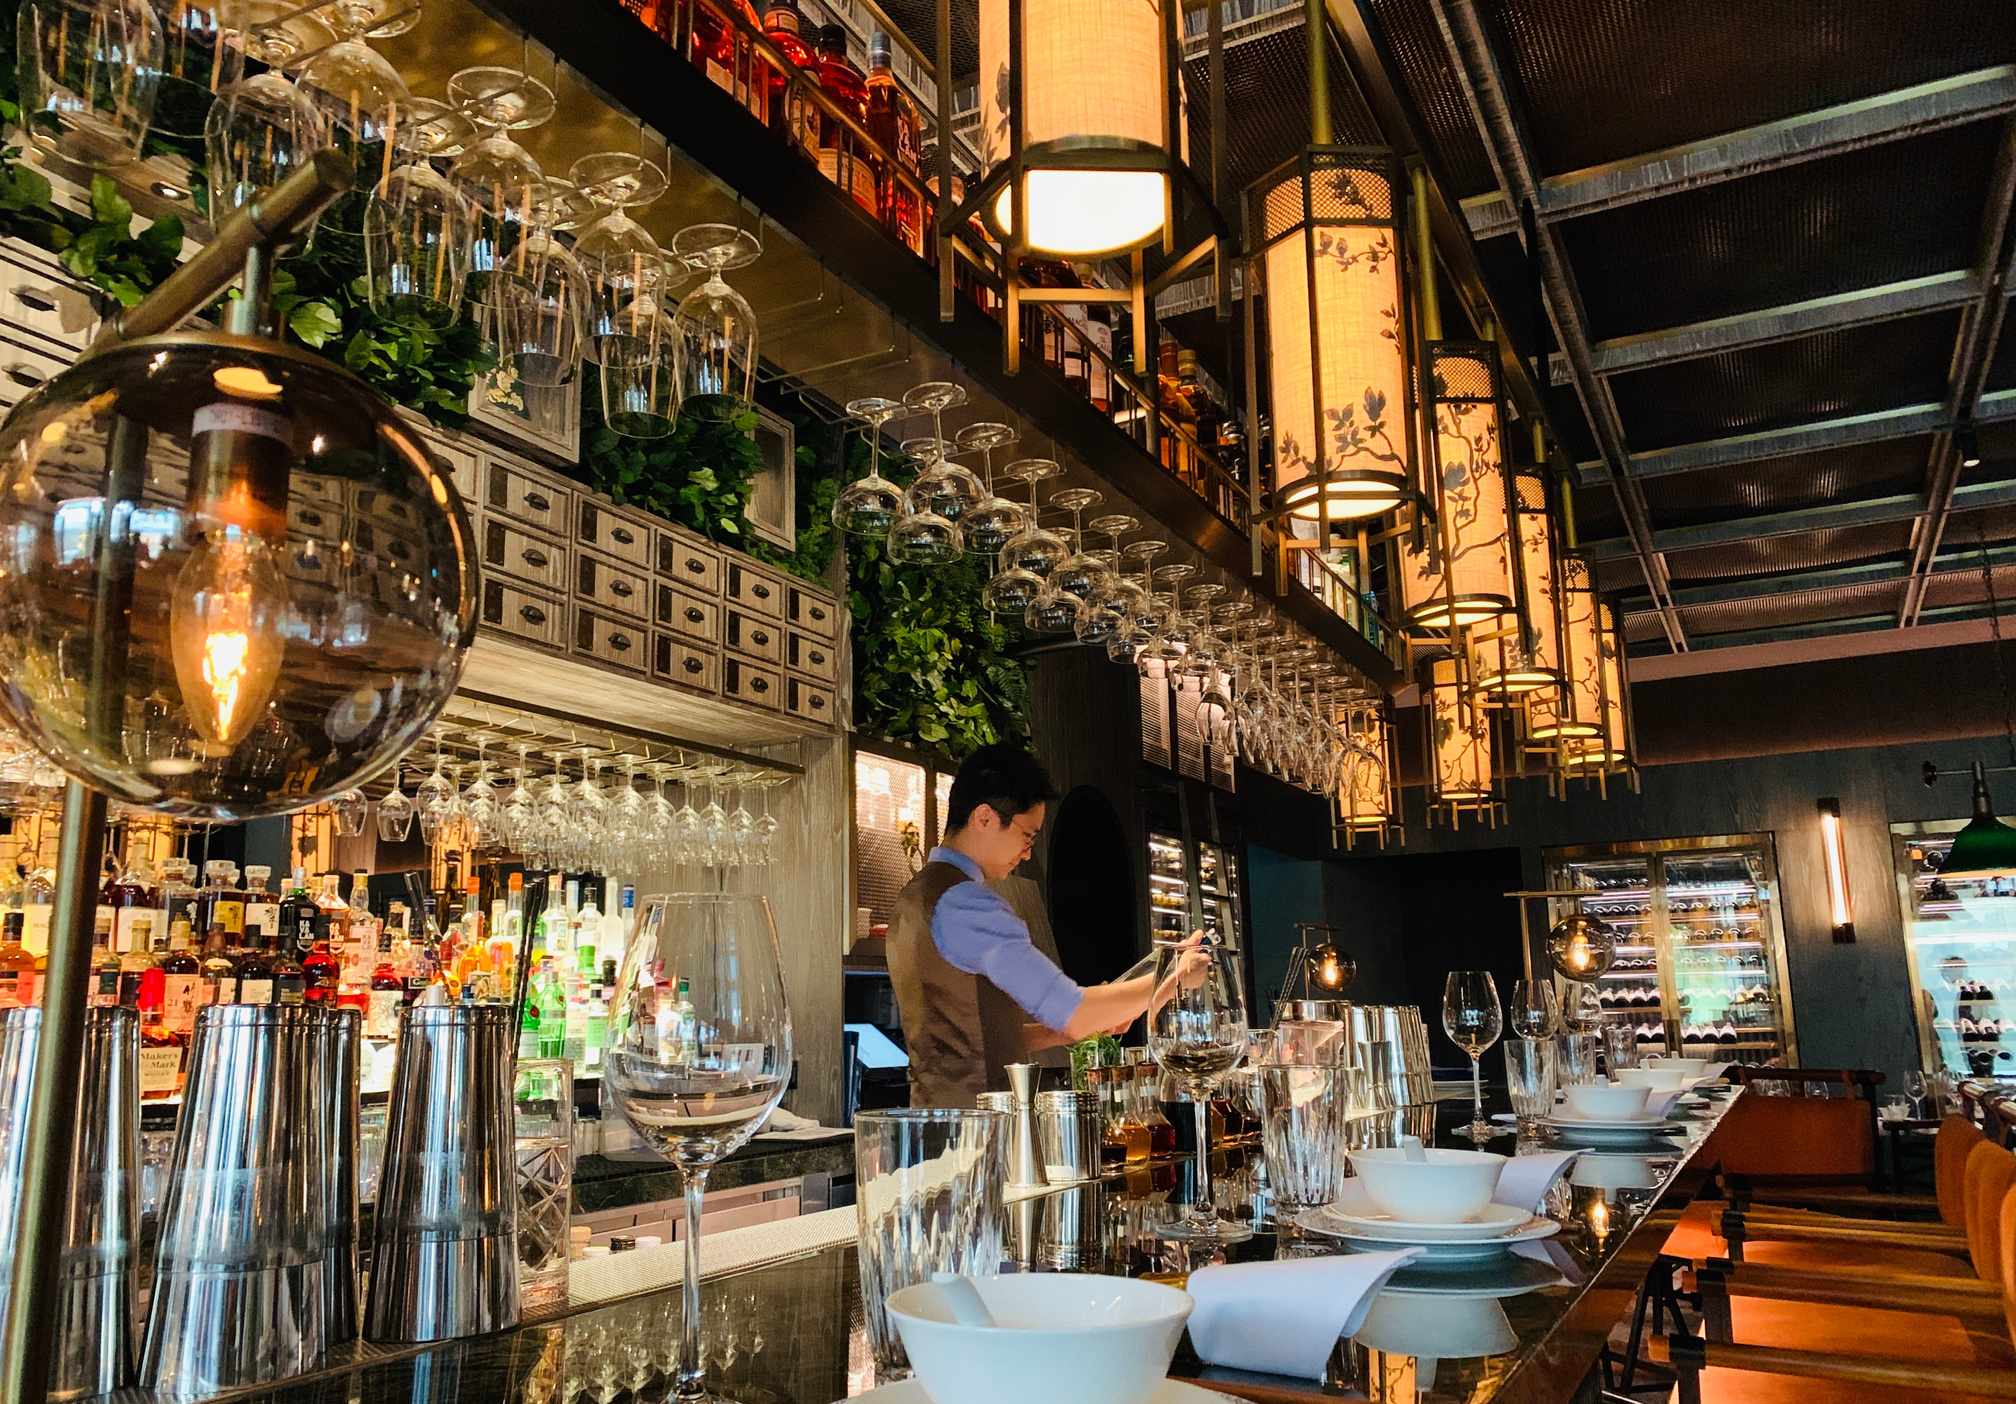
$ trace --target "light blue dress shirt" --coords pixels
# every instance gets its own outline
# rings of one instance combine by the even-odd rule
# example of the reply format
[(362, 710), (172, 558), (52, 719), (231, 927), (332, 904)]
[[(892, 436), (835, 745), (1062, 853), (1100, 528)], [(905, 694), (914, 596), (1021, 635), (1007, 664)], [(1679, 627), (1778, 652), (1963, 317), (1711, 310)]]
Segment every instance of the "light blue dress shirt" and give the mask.
[(965, 854), (941, 845), (930, 852), (929, 861), (952, 864), (973, 880), (954, 884), (940, 897), (932, 918), (932, 938), (940, 955), (958, 971), (985, 977), (1017, 1003), (1032, 1020), (1060, 1033), (1082, 1001), (1084, 990), (1033, 945), (1027, 926), (1005, 899), (986, 885), (980, 865)]

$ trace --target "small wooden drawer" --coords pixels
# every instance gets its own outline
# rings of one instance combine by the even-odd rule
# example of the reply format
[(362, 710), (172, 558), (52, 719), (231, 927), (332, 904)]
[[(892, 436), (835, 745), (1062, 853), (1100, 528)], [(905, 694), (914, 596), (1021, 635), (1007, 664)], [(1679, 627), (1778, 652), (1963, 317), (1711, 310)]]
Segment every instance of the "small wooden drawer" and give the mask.
[(359, 515), (393, 530), (411, 535), (417, 532), (419, 520), (417, 509), (396, 497), (371, 487), (357, 489), (356, 508)]
[(652, 672), (655, 677), (684, 688), (709, 694), (717, 694), (719, 690), (720, 657), (711, 650), (696, 647), (686, 639), (666, 633), (654, 633)]
[(656, 602), (655, 619), (657, 623), (689, 638), (718, 646), (721, 636), (720, 606), (718, 601), (680, 590), (667, 583), (659, 582), (656, 587)]
[(784, 701), (782, 675), (775, 670), (757, 666), (730, 654), (723, 661), (722, 696), (770, 710), (781, 710)]
[(513, 636), (555, 648), (565, 647), (565, 605), (551, 597), (520, 588), (495, 578), (487, 578), (483, 581), (481, 622)]
[(639, 620), (650, 619), (654, 584), (644, 576), (583, 551), (578, 553), (575, 576), (577, 600)]
[(502, 513), (534, 528), (558, 535), (568, 531), (570, 493), (531, 477), (523, 471), (493, 460), (487, 466), (488, 475), (485, 502), (489, 510)]
[(308, 538), (325, 543), (334, 543), (341, 539), (344, 513), (340, 505), (321, 501), (290, 499), (287, 515), (290, 535)]
[(839, 607), (829, 596), (800, 585), (792, 584), (787, 586), (787, 621), (796, 629), (830, 640), (838, 636)]
[(782, 629), (773, 619), (747, 614), (737, 608), (729, 608), (726, 614), (726, 644), (730, 648), (771, 663), (777, 663), (782, 657)]
[(779, 620), (783, 617), (785, 587), (781, 579), (738, 561), (731, 560), (728, 565), (726, 599), (748, 612)]
[(836, 696), (833, 689), (819, 686), (795, 677), (787, 677), (785, 710), (792, 715), (827, 724), (836, 724)]
[(69, 368), (72, 359), (58, 352), (30, 349), (20, 343), (19, 339), (0, 340), (0, 406), (11, 407), (25, 398), (49, 379)]
[(12, 330), (28, 333), (74, 352), (83, 350), (94, 334), (100, 319), (90, 293), (72, 282), (60, 269), (40, 260), (31, 265), (14, 258), (14, 241), (9, 241), (0, 262), (0, 319)]
[(494, 571), (558, 590), (567, 588), (567, 548), (512, 528), (496, 518), (486, 518), (483, 525), (483, 562), (487, 572)]
[(676, 581), (684, 588), (703, 594), (719, 596), (721, 588), (722, 564), (720, 553), (683, 535), (660, 531), (658, 535), (657, 569), (659, 573)]
[(584, 497), (578, 503), (576, 511), (576, 541), (644, 570), (651, 569), (653, 562), (652, 529), (610, 505)]
[(836, 645), (828, 640), (790, 631), (787, 635), (787, 644), (785, 660), (788, 667), (829, 683), (836, 679), (838, 670)]
[(632, 622), (614, 619), (577, 605), (574, 609), (573, 652), (626, 669), (644, 673), (649, 668), (650, 635), (648, 630)]
[(430, 453), (450, 479), (467, 507), (473, 508), (478, 504), (479, 465), (477, 456), (473, 451), (429, 438), (424, 441)]

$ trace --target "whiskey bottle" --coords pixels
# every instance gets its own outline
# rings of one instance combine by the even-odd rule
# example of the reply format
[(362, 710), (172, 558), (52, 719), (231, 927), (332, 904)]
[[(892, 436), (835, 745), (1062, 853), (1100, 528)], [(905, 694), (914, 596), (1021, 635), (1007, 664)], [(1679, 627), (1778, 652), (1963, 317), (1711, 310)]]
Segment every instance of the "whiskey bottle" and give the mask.
[[(869, 214), (878, 214), (878, 184), (875, 167), (864, 145), (851, 127), (822, 113), (819, 142), (819, 167), (825, 176), (850, 194)], [(830, 23), (817, 31), (818, 72), (821, 89), (865, 129), (867, 124), (867, 90), (864, 76), (847, 57), (845, 27)]]
[(899, 178), (898, 171), (917, 180), (921, 125), (913, 105), (897, 85), (892, 68), (893, 44), (888, 35), (877, 30), (871, 39), (870, 70), (867, 79), (867, 133), (894, 163), (880, 173), (877, 197), (877, 217), (907, 246), (920, 255), (924, 252), (922, 203), (914, 188)]

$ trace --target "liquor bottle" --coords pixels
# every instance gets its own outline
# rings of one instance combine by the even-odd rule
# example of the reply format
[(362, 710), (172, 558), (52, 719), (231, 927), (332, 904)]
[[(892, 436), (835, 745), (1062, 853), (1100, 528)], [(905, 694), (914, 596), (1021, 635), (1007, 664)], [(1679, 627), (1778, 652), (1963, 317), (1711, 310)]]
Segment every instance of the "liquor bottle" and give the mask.
[(342, 961), (329, 936), (330, 924), (319, 912), (316, 917), (312, 939), (307, 953), (298, 956), (302, 982), (302, 997), (306, 1003), (333, 1006), (337, 1003), (342, 970)]
[(679, 1063), (690, 1066), (699, 1062), (698, 1023), (696, 1010), (690, 999), (690, 986), (687, 978), (681, 978), (677, 983), (676, 998), (671, 1010), (670, 1032), (677, 1049)]
[(582, 903), (574, 924), (575, 933), (574, 952), (579, 978), (592, 981), (596, 971), (597, 942), (601, 935), (604, 924), (602, 914), (597, 906), (594, 889), (584, 885)]
[(133, 927), (142, 913), (151, 916), (159, 903), (151, 864), (145, 854), (136, 852), (131, 845), (121, 872), (108, 883), (101, 897), (102, 904), (111, 910), (114, 919), (113, 948), (123, 954), (139, 949), (145, 955), (145, 945), (137, 946)]
[(277, 1002), (278, 971), (272, 946), (262, 929), (250, 928), (245, 933), (242, 952), (237, 961), (237, 1003), (252, 1005), (269, 1005)]
[(119, 955), (111, 949), (112, 919), (108, 908), (95, 918), (90, 982), (86, 1002), (93, 1007), (115, 1007), (119, 1002), (120, 964)]
[(39, 865), (23, 873), (23, 909), (24, 921), (22, 943), (25, 949), (38, 958), (46, 957), (54, 900), (54, 872), (47, 867)]
[(480, 947), (484, 941), (484, 921), (480, 890), (480, 879), (472, 873), (465, 881), (462, 920), (461, 944), (466, 947)]
[(192, 884), (196, 869), (187, 859), (170, 857), (160, 864), (160, 919), (156, 929), (172, 932), (177, 921), (185, 922), (192, 933), (197, 930), (197, 900), (201, 891)]
[(894, 167), (882, 169), (878, 183), (877, 213), (883, 224), (917, 254), (924, 253), (923, 205), (915, 189), (898, 178), (898, 169), (913, 179), (917, 178), (921, 128), (914, 106), (897, 85), (892, 69), (893, 43), (887, 34), (877, 30), (871, 38), (870, 68), (867, 80), (867, 129), (871, 138), (893, 159)]
[[(128, 935), (135, 943), (131, 949), (118, 952), (120, 970), (117, 1001), (122, 1007), (142, 1009), (143, 986), (150, 984), (148, 977), (155, 967), (154, 944), (154, 912), (148, 908), (127, 926)], [(115, 908), (114, 946), (116, 951), (117, 936), (116, 913), (125, 909)]]
[(561, 873), (555, 872), (548, 875), (545, 900), (537, 920), (537, 934), (534, 946), (535, 961), (541, 960), (556, 953), (556, 941), (564, 946), (566, 926), (566, 912)]
[(516, 944), (522, 942), (524, 935), (524, 897), (522, 872), (513, 872), (508, 876), (504, 915), (501, 930), (503, 938)]
[(584, 1011), (584, 1029), (582, 1059), (578, 1069), (583, 1072), (599, 1072), (607, 1044), (609, 1011), (606, 999), (606, 987), (598, 982), (591, 989)]
[(227, 947), (238, 945), (245, 932), (245, 893), (236, 887), (237, 866), (227, 860), (209, 860), (203, 866), (208, 885), (199, 893), (197, 929), (207, 936), (214, 931), (223, 933)]
[(790, 63), (796, 74), (770, 68), (767, 122), (801, 154), (816, 161), (819, 153), (820, 110), (793, 84), (817, 83), (818, 59), (801, 35), (803, 17), (796, 0), (770, 0), (763, 17), (764, 32)]
[(23, 910), (7, 910), (0, 920), (0, 1007), (29, 1007), (38, 1003), (38, 984), (35, 958), (25, 948), (22, 942), (25, 920)]
[[(636, 910), (636, 891), (633, 884), (626, 883), (621, 887), (620, 910), (608, 913), (605, 917), (605, 929), (602, 941), (598, 945), (598, 951), (606, 961), (613, 959), (618, 964), (635, 929), (637, 917)], [(613, 980), (604, 983), (613, 987)]]
[(539, 1044), (541, 1058), (555, 1059), (565, 1057), (567, 1003), (562, 984), (550, 956), (542, 967), (538, 998), (540, 1017)]
[[(764, 118), (769, 89), (769, 64), (756, 55), (736, 26), (704, 3), (692, 7), (692, 60), (714, 83), (730, 93), (760, 119)], [(725, 5), (756, 30), (763, 28), (748, 0), (725, 0)]]
[(248, 936), (254, 927), (260, 930), (269, 950), (291, 940), (291, 934), (282, 930), (282, 904), (268, 885), (272, 869), (263, 865), (249, 865), (245, 868), (244, 896), (245, 904), (244, 929)]
[(333, 872), (322, 874), (319, 892), (315, 893), (314, 902), (323, 919), (324, 927), (322, 934), (332, 952), (340, 952), (349, 940), (348, 923), (350, 919), (350, 904), (341, 896), (341, 874)]
[[(278, 938), (269, 945), (287, 949), (296, 953), (312, 949), (315, 941), (319, 911), (315, 896), (309, 886), (305, 866), (294, 866), (285, 895), (277, 906), (274, 932)], [(253, 924), (248, 906), (248, 928)]]
[(537, 990), (538, 973), (536, 970), (529, 981), (528, 995), (523, 1004), (517, 1056), (520, 1061), (536, 1059), (541, 1056), (541, 1013), (538, 1000), (533, 992)]
[(157, 1100), (172, 1096), (181, 1089), (188, 1035), (171, 1024), (165, 1004), (166, 966), (171, 958), (169, 934), (153, 934), (149, 967), (142, 980), (138, 1000), (141, 1047), (139, 1057), (139, 1090), (142, 1100)]
[[(849, 193), (861, 207), (871, 214), (878, 214), (878, 193), (875, 167), (859, 137), (849, 126), (822, 113), (819, 142), (819, 165), (823, 175)], [(823, 91), (865, 129), (867, 120), (867, 90), (864, 76), (846, 56), (846, 28), (836, 23), (819, 28), (816, 38), (819, 82)]]
[(359, 869), (353, 876), (350, 901), (347, 911), (346, 936), (339, 978), (337, 1004), (368, 1010), (374, 967), (379, 955), (379, 942), (382, 925), (372, 913), (369, 894), (369, 872)]
[(561, 1056), (573, 1062), (577, 1070), (583, 1066), (585, 1059), (588, 1013), (588, 997), (567, 999), (565, 1013), (565, 1032)]
[(394, 931), (389, 923), (380, 929), (377, 946), (377, 963), (370, 978), (364, 1032), (371, 1037), (390, 1038), (397, 1036), (400, 1010), (405, 1002), (406, 984), (394, 966)]
[(229, 950), (225, 930), (220, 926), (209, 930), (204, 943), (204, 954), (199, 963), (199, 1003), (205, 1005), (238, 1003), (237, 961)]
[(161, 976), (160, 997), (161, 1020), (165, 1029), (181, 1036), (185, 1042), (192, 1032), (197, 1009), (202, 998), (202, 965), (191, 950), (192, 929), (187, 917), (176, 917), (170, 926), (166, 953), (157, 964)]

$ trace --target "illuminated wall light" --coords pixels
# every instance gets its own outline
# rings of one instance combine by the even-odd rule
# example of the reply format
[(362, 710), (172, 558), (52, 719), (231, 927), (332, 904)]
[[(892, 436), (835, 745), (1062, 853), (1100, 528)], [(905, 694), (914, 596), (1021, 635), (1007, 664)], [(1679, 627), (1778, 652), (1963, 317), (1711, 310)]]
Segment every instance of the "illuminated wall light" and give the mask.
[(1514, 542), (1517, 552), (1523, 614), (1504, 618), (1492, 636), (1480, 639), (1474, 664), (1478, 690), (1492, 703), (1505, 706), (1546, 689), (1559, 689), (1565, 681), (1561, 666), (1561, 613), (1557, 596), (1558, 584), (1557, 547), (1544, 476), (1537, 467), (1513, 469)]
[(1589, 563), (1575, 556), (1561, 556), (1557, 566), (1557, 590), (1561, 623), (1559, 634), (1560, 664), (1565, 680), (1564, 686), (1535, 692), (1527, 700), (1526, 736), (1533, 740), (1562, 742), (1604, 737), (1602, 702), (1603, 695), (1599, 608)]
[(1838, 798), (1830, 797), (1818, 800), (1822, 847), (1833, 936), (1835, 943), (1851, 943), (1855, 941), (1852, 906), (1848, 882), (1845, 846)]
[[(1021, 10), (1021, 113), (1028, 207), (1027, 246), (1042, 252), (1082, 256), (1134, 249), (1162, 236), (1169, 211), (1166, 92), (1167, 38), (1162, 0), (1015, 0)], [(980, 0), (981, 160), (989, 170), (1012, 158), (1010, 0)], [(1016, 192), (1005, 187), (989, 211), (998, 233), (1014, 233)]]
[(1249, 224), (1261, 232), (1257, 263), (1264, 288), (1276, 503), (1291, 516), (1305, 522), (1346, 521), (1389, 512), (1405, 498), (1409, 485), (1408, 378), (1396, 199), (1391, 154), (1383, 149), (1312, 147), (1256, 184), (1250, 197)]
[(1496, 348), (1488, 343), (1431, 342), (1427, 348), (1426, 378), (1432, 407), (1435, 457), (1428, 492), (1436, 508), (1436, 521), (1421, 549), (1404, 549), (1400, 567), (1401, 596), (1407, 625), (1418, 632), (1484, 624), (1515, 611), (1512, 538), (1495, 362)]
[(1428, 778), (1428, 799), (1431, 809), (1441, 808), (1454, 824), (1464, 811), (1496, 817), (1492, 791), (1492, 741), (1487, 710), (1479, 702), (1470, 686), (1465, 658), (1461, 653), (1432, 662), (1427, 683), (1423, 687), (1423, 711), (1427, 727), (1427, 754), (1432, 759)]

